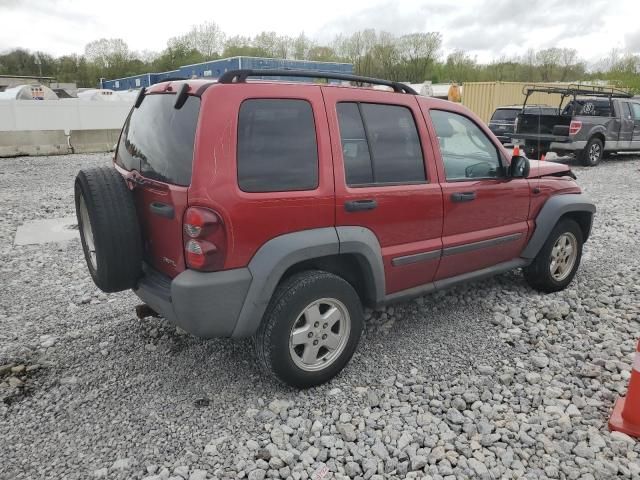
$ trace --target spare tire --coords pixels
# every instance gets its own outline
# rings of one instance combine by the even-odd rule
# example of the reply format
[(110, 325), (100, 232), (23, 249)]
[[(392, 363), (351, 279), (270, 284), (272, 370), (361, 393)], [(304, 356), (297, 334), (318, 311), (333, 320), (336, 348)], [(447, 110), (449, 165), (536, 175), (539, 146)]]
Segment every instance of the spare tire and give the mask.
[(83, 251), (90, 274), (95, 284), (104, 292), (116, 292), (134, 288), (142, 272), (142, 244), (140, 230), (133, 195), (122, 176), (113, 167), (97, 167), (80, 170), (75, 181), (75, 206)]

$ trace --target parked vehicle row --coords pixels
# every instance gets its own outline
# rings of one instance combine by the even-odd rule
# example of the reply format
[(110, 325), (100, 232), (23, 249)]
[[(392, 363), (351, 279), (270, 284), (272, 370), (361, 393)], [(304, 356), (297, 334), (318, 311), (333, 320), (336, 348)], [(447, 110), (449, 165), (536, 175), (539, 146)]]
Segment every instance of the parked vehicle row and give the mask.
[(305, 388), (329, 380), (347, 364), (358, 344), (363, 327), (363, 306), (378, 306), (520, 267), (531, 287), (547, 293), (563, 289), (572, 281), (580, 263), (583, 243), (589, 238), (595, 207), (582, 192), (568, 166), (510, 155), (480, 119), (460, 104), (419, 96), (404, 84), (352, 76), (355, 82), (392, 86), (393, 92), (354, 87), (245, 80), (256, 75), (319, 77), (316, 71), (228, 71), (217, 81), (195, 80), (161, 83), (141, 91), (121, 133), (113, 167), (80, 170), (75, 183), (76, 207), (86, 262), (95, 284), (107, 293), (131, 289), (153, 310), (186, 330), (201, 337), (254, 337), (257, 357), (264, 369), (287, 384)]

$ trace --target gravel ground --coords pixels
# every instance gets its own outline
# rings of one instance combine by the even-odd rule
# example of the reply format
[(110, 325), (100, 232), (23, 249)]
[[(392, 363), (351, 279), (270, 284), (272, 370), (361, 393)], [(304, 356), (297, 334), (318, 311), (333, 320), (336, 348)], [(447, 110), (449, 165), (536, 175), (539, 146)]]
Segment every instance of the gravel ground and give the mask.
[(13, 247), (16, 228), (25, 221), (73, 215), (72, 181), (79, 168), (108, 163), (108, 155), (74, 155), (61, 157), (20, 158), (0, 160), (0, 201), (3, 219), (0, 229), (0, 410), (0, 478), (133, 478), (137, 479), (272, 478), (446, 478), (640, 478), (640, 443), (606, 428), (613, 401), (625, 392), (640, 325), (640, 160), (632, 157), (608, 161), (593, 169), (574, 167), (580, 182), (599, 208), (579, 273), (567, 291), (543, 296), (528, 288), (518, 271), (372, 312), (359, 349), (347, 369), (329, 384), (302, 392), (280, 386), (258, 371), (249, 341), (200, 340), (184, 334), (160, 319), (136, 320), (134, 310), (137, 300), (130, 292), (106, 296), (95, 288), (84, 265), (79, 242)]

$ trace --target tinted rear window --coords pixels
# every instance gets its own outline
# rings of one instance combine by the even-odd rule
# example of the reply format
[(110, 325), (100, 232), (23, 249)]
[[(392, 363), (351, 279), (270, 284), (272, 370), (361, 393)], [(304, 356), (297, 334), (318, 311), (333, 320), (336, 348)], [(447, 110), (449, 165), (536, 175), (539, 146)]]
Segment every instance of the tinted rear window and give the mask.
[(607, 99), (599, 99), (588, 98), (584, 99), (578, 99), (570, 101), (565, 107), (563, 111), (563, 115), (586, 116), (603, 116), (607, 117), (612, 115), (611, 108), (611, 102)]
[(506, 121), (514, 121), (520, 111), (515, 109), (497, 109), (494, 113), (491, 120)]
[(115, 163), (129, 170), (138, 170), (146, 177), (173, 184), (188, 186), (191, 182), (193, 154), (195, 134), (200, 106), (200, 98), (188, 95), (186, 102), (181, 109), (174, 109), (175, 94), (150, 94), (145, 97), (139, 108), (133, 110), (126, 122), (121, 135)]

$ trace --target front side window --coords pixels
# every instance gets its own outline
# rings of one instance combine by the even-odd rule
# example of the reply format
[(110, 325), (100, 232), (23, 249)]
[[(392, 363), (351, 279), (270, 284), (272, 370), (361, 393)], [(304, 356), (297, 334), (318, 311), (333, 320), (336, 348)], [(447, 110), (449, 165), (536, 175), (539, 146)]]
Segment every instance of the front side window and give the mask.
[(353, 102), (337, 103), (337, 108), (347, 186), (358, 186), (379, 184), (417, 183), (426, 181), (422, 151), (417, 128), (411, 111), (404, 106)]
[(315, 126), (312, 108), (309, 102), (302, 100), (278, 99), (252, 99), (243, 102), (239, 111), (237, 166), (239, 187), (245, 192), (264, 192), (312, 190), (318, 187), (318, 157)]
[(431, 110), (430, 114), (439, 141), (439, 145), (447, 180), (460, 180), (497, 177), (501, 167), (497, 148), (483, 131), (473, 122), (465, 116), (452, 112), (436, 110)]

